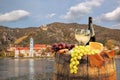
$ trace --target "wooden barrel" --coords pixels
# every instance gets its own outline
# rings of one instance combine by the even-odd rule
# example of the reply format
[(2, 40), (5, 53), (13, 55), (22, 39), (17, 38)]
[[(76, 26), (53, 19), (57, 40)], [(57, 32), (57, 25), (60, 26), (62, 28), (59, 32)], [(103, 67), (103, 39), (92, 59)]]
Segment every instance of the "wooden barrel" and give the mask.
[(84, 60), (79, 60), (81, 61), (78, 67), (78, 73), (76, 74), (70, 74), (70, 70), (69, 66), (70, 62), (70, 57), (69, 55), (61, 54), (57, 54), (56, 52), (54, 66), (53, 76), (53, 80), (116, 80), (116, 71), (115, 62), (114, 58), (110, 59), (106, 61), (105, 60), (104, 66), (103, 64), (100, 68), (96, 67), (90, 66), (89, 61), (82, 59)]

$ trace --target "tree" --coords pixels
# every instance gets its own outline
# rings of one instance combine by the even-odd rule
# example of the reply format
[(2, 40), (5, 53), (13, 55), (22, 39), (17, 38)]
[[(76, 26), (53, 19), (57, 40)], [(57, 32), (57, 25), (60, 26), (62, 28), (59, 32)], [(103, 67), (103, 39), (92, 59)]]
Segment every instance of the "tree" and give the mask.
[(115, 47), (115, 40), (111, 39), (110, 39), (106, 41), (105, 46), (109, 49), (111, 50), (112, 49)]

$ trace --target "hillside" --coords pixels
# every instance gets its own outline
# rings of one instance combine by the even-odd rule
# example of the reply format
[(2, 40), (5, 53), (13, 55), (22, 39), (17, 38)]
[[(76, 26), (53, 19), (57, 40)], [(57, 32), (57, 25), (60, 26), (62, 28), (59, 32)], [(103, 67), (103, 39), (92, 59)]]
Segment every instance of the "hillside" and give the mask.
[[(52, 23), (45, 26), (36, 27), (22, 28), (9, 28), (4, 26), (0, 26), (0, 46), (2, 46), (0, 50), (0, 51), (5, 49), (10, 44), (16, 44), (25, 46), (29, 46), (29, 40), (31, 36), (34, 38), (34, 43), (37, 44), (35, 43), (51, 44), (59, 42), (76, 43), (77, 43), (77, 42), (74, 37), (74, 33), (75, 29), (79, 27), (82, 28), (87, 28), (87, 25), (85, 24), (69, 23), (62, 23), (54, 22), (56, 23)], [(115, 29), (111, 29), (103, 27), (96, 25), (93, 26), (95, 27), (96, 39), (97, 41), (105, 43), (104, 42), (109, 39), (113, 39), (117, 41), (120, 41), (120, 36), (119, 38), (120, 32), (120, 30)]]

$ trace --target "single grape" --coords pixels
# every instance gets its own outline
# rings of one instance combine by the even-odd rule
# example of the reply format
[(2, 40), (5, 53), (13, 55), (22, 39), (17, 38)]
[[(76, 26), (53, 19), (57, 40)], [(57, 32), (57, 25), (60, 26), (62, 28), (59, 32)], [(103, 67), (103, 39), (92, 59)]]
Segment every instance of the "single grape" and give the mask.
[(71, 44), (70, 50), (71, 49), (75, 47), (75, 44)]

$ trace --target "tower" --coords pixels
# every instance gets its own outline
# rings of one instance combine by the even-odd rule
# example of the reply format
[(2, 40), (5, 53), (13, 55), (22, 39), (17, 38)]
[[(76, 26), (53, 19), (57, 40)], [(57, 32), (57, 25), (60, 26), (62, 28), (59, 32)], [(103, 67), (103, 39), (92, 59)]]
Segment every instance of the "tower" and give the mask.
[(34, 56), (33, 53), (34, 52), (33, 49), (34, 45), (33, 47), (34, 43), (34, 41), (32, 37), (30, 39), (30, 48), (29, 57), (33, 57)]

